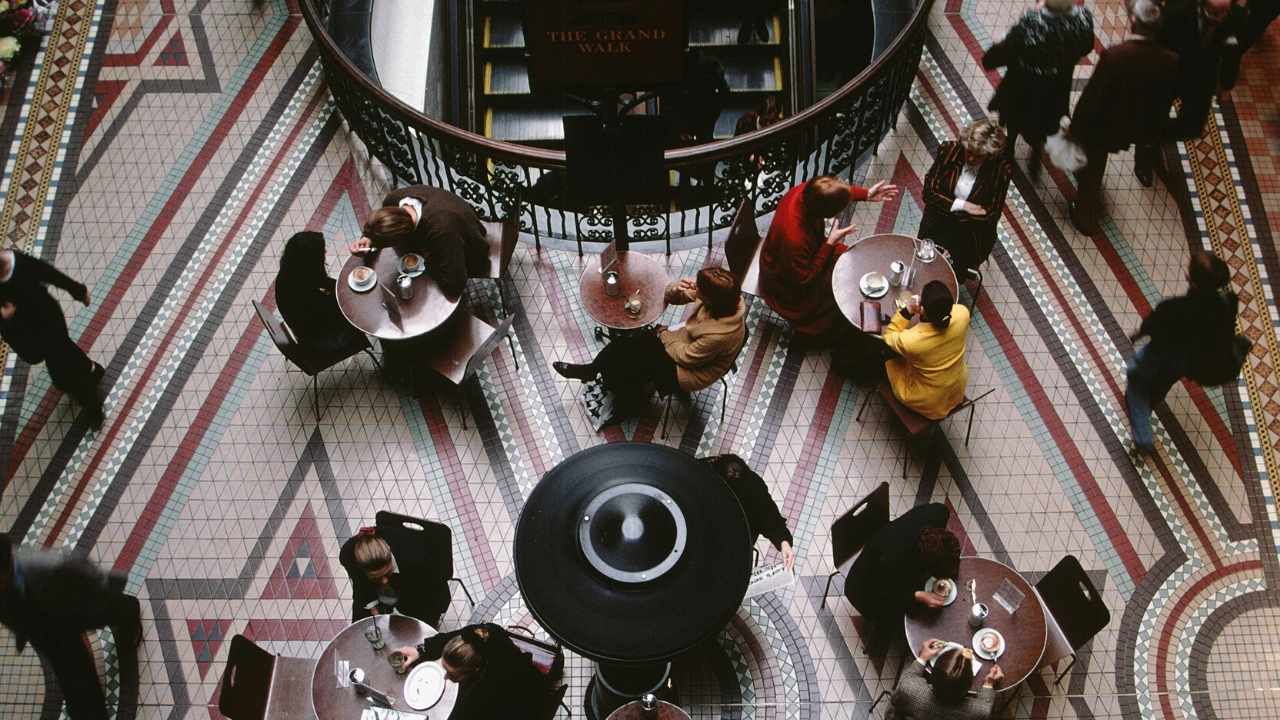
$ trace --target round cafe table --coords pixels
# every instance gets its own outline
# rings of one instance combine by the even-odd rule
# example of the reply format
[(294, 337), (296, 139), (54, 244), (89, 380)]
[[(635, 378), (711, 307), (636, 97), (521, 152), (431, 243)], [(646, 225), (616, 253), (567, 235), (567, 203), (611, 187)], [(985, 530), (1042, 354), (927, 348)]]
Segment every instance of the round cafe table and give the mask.
[[(665, 309), (665, 291), (669, 281), (667, 273), (661, 263), (648, 255), (634, 251), (618, 252), (618, 263), (613, 269), (618, 272), (620, 292), (615, 297), (606, 294), (602, 275), (600, 271), (600, 255), (594, 255), (588, 258), (580, 283), (581, 301), (587, 313), (599, 324), (611, 330), (624, 331), (639, 329), (656, 321)], [(625, 311), (624, 304), (639, 289), (642, 306), (640, 313), (635, 317)]]
[[(1014, 688), (1038, 667), (1047, 643), (1047, 627), (1045, 611), (1031, 585), (1014, 569), (1000, 562), (980, 557), (961, 557), (959, 565), (956, 600), (950, 605), (937, 610), (915, 607), (904, 619), (907, 642), (912, 652), (917, 654), (925, 641), (932, 638), (957, 643), (972, 649), (972, 638), (976, 630), (969, 628), (968, 621), (972, 606), (968, 582), (975, 579), (977, 600), (988, 605), (989, 614), (983, 627), (995, 628), (1005, 638), (1006, 650), (996, 661), (1005, 674), (1005, 679), (997, 688), (998, 692)], [(1006, 579), (1025, 596), (1012, 616), (992, 596)], [(978, 657), (983, 666), (974, 678), (972, 688), (980, 688), (992, 662)]]
[(339, 660), (349, 661), (351, 670), (358, 667), (365, 671), (365, 683), (395, 700), (394, 709), (424, 715), (430, 720), (447, 720), (457, 700), (458, 684), (447, 680), (444, 693), (436, 705), (424, 711), (410, 709), (404, 698), (403, 689), (408, 674), (398, 675), (387, 658), (397, 648), (417, 645), (427, 638), (437, 634), (436, 630), (426, 623), (411, 617), (396, 614), (382, 617), (384, 632), (385, 648), (376, 651), (363, 634), (375, 617), (361, 619), (345, 628), (328, 644), (317, 663), (312, 681), (311, 694), (316, 720), (359, 720), (365, 707), (377, 707), (357, 695), (353, 687), (338, 687), (335, 668)]
[[(898, 260), (910, 265), (916, 239), (910, 236), (894, 234), (880, 234), (862, 238), (839, 257), (832, 271), (833, 292), (840, 311), (855, 327), (862, 329), (861, 304), (864, 300), (879, 303), (881, 318), (891, 316), (897, 309), (895, 302), (899, 288), (891, 286), (885, 295), (876, 301), (864, 296), (858, 283), (864, 274), (877, 270), (889, 278), (891, 261)], [(939, 249), (932, 262), (926, 263), (916, 260), (915, 274), (908, 289), (915, 295), (930, 281), (937, 280), (946, 284), (953, 297), (958, 297), (958, 283), (954, 271)]]
[[(352, 270), (363, 263), (362, 256), (351, 256), (345, 263), (337, 278), (335, 295), (341, 312), (354, 327), (367, 334), (383, 340), (406, 340), (425, 335), (445, 323), (457, 309), (461, 298), (448, 299), (426, 271), (412, 279), (413, 297), (407, 300), (400, 300), (396, 283), (401, 252), (392, 246), (374, 252), (373, 265), (379, 283), (396, 295), (395, 299), (376, 285), (366, 292), (357, 292), (348, 285), (348, 278)], [(399, 324), (394, 320), (384, 303), (399, 311)]]

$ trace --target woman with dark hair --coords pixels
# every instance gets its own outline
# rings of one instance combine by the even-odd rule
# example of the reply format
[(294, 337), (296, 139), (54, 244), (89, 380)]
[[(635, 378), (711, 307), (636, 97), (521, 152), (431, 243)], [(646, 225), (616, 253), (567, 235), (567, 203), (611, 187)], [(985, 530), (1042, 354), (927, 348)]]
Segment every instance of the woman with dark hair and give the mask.
[(555, 361), (552, 368), (563, 377), (585, 381), (601, 376), (605, 386), (616, 396), (620, 413), (628, 414), (637, 410), (654, 385), (664, 392), (694, 392), (713, 384), (730, 369), (745, 339), (745, 305), (742, 301), (737, 279), (730, 271), (720, 268), (704, 268), (697, 273), (696, 280), (682, 279), (666, 288), (665, 301), (669, 304), (691, 304), (690, 315), (684, 323), (671, 328), (656, 326), (653, 332), (640, 332), (617, 337), (601, 350), (592, 362), (584, 365)]
[(898, 186), (881, 181), (868, 188), (857, 187), (832, 176), (821, 176), (791, 189), (781, 200), (761, 249), (760, 268), (760, 295), (771, 308), (789, 322), (797, 336), (817, 337), (831, 330), (842, 318), (835, 301), (831, 285), (831, 273), (838, 256), (848, 249), (841, 241), (857, 229), (853, 225), (833, 227), (829, 235), (824, 232), (825, 221), (840, 214), (854, 200), (885, 202), (897, 196)]
[(845, 596), (867, 621), (882, 628), (901, 627), (902, 617), (909, 608), (916, 605), (932, 608), (942, 607), (942, 599), (935, 594), (922, 590), (928, 577), (955, 578), (959, 567), (960, 545), (958, 538), (946, 528), (951, 512), (941, 502), (914, 507), (876, 532), (864, 547), (846, 575)]
[(741, 457), (735, 454), (725, 454), (702, 459), (712, 466), (726, 482), (742, 506), (748, 521), (749, 528), (753, 535), (752, 544), (763, 534), (781, 554), (784, 566), (788, 570), (794, 570), (795, 553), (792, 543), (793, 537), (763, 478), (752, 470)]
[(886, 720), (989, 720), (994, 709), (995, 687), (1005, 678), (1001, 668), (994, 663), (988, 670), (982, 687), (970, 696), (970, 687), (973, 681), (972, 650), (936, 639), (930, 639), (923, 644), (918, 655), (918, 661), (905, 668), (891, 699)]
[(344, 348), (361, 341), (360, 334), (341, 313), (335, 295), (335, 280), (327, 275), (325, 264), (326, 249), (324, 236), (320, 232), (304, 231), (295, 234), (286, 242), (275, 284), (277, 306), (286, 324), (300, 344), (326, 350)]
[[(898, 400), (916, 412), (930, 419), (942, 419), (963, 401), (967, 378), (965, 359), (966, 337), (970, 319), (969, 309), (956, 303), (947, 286), (938, 280), (927, 283), (918, 299), (914, 297), (890, 322), (883, 330), (883, 338), (887, 346), (900, 357), (884, 361), (885, 376)], [(911, 321), (918, 313), (921, 321), (912, 327)]]
[(1011, 172), (1009, 157), (1005, 152), (1006, 134), (1004, 129), (986, 119), (981, 119), (962, 129), (958, 141), (943, 142), (923, 183), (924, 214), (918, 231), (919, 238), (931, 239), (946, 250), (957, 276), (964, 282), (971, 271), (987, 259), (997, 238), (996, 229), (1004, 204)]
[(448, 679), (459, 684), (459, 693), (449, 720), (496, 720), (500, 718), (518, 718), (537, 717), (537, 712), (548, 700), (553, 677), (560, 673), (556, 667), (546, 676), (535, 667), (530, 656), (517, 648), (504, 628), (491, 623), (471, 625), (456, 631), (434, 635), (416, 647), (398, 648), (410, 666), (424, 660), (439, 659)]

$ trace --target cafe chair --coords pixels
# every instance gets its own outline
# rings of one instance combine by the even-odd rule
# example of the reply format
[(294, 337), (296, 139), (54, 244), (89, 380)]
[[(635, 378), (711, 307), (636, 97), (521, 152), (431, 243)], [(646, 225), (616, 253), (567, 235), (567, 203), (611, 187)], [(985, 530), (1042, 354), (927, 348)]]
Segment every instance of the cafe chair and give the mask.
[(866, 543), (877, 532), (889, 523), (889, 487), (887, 482), (882, 482), (876, 489), (862, 499), (849, 510), (833, 522), (830, 529), (831, 542), (835, 571), (829, 574), (822, 601), (824, 606), (835, 578), (846, 574)]
[(300, 343), (287, 324), (255, 299), (252, 304), (258, 317), (280, 353), (296, 367), (312, 379), (313, 405), (317, 421), (321, 419), (321, 409), (318, 399), (318, 374), (362, 352), (367, 353), (377, 367), (382, 368), (372, 350), (372, 346), (364, 335), (354, 335), (351, 342), (346, 346), (331, 350), (323, 350)]
[(286, 720), (312, 720), (316, 717), (312, 709), (309, 689), (314, 674), (315, 662), (307, 659), (276, 656), (238, 633), (232, 639), (219, 693), (218, 708), (220, 713), (231, 720), (263, 720), (268, 717)]
[(425, 583), (443, 588), (443, 593), (437, 593), (438, 607), (432, 609), (436, 617), (442, 616), (453, 601), (447, 583), (454, 582), (462, 589), (469, 604), (474, 609), (474, 600), (464, 582), (454, 574), (452, 538), (452, 530), (448, 525), (383, 510), (375, 514), (375, 526), (378, 536), (383, 538), (389, 545), (402, 573), (411, 573)]
[[(936, 449), (942, 433), (941, 426), (942, 420), (934, 420), (924, 417), (901, 403), (892, 392), (892, 388), (886, 383), (880, 383), (875, 390), (887, 407), (903, 426), (907, 432), (903, 448), (903, 462), (902, 477), (906, 480), (910, 451), (910, 444), (919, 438), (927, 436), (927, 456), (931, 456)], [(964, 445), (968, 447), (977, 403), (995, 391), (994, 387), (973, 398), (965, 397), (944, 419), (948, 419), (967, 409), (969, 413)], [(859, 423), (872, 395), (872, 392), (864, 392), (864, 400), (855, 418)]]
[(509, 276), (509, 267), (518, 242), (520, 207), (518, 202), (501, 222), (481, 221), (485, 228), (489, 262), (488, 274), (474, 277), (494, 280), (499, 293), (502, 314), (504, 318), (508, 312), (505, 290), (505, 281)]
[(504, 337), (509, 345), (513, 361), (518, 371), (519, 365), (510, 333), (514, 315), (507, 315), (496, 327), (464, 311), (458, 320), (450, 324), (449, 335), (434, 346), (435, 352), (424, 359), (426, 366), (459, 392), (459, 411), (464, 429), (467, 429), (465, 399), (462, 395), (464, 385), (474, 379), (478, 386), (477, 373), (480, 367)]
[(1071, 659), (1062, 670), (1055, 675), (1054, 684), (1058, 685), (1075, 664), (1077, 650), (1092, 640), (1094, 636), (1109, 624), (1110, 614), (1099, 592), (1075, 556), (1067, 555), (1035, 585), (1035, 589), (1047, 611), (1048, 638), (1046, 650), (1041, 659), (1040, 667), (1050, 666), (1065, 658)]
[(564, 653), (561, 645), (538, 640), (529, 628), (519, 625), (512, 625), (507, 628), (512, 642), (519, 651), (529, 655), (532, 663), (551, 682), (552, 690), (544, 707), (544, 713), (538, 717), (549, 720), (555, 716), (559, 708), (563, 707), (568, 717), (572, 717), (572, 711), (563, 700), (568, 688), (567, 684), (561, 683), (564, 663)]
[(724, 244), (727, 268), (739, 278), (741, 292), (754, 296), (759, 294), (759, 265), (763, 241), (756, 223), (754, 197), (748, 195), (739, 205), (734, 217)]
[[(661, 420), (662, 424), (661, 435), (663, 439), (667, 439), (667, 421), (670, 413), (672, 398), (678, 394), (692, 401), (692, 395), (686, 394), (678, 390), (671, 392), (665, 392), (662, 388), (658, 388), (657, 392), (664, 401), (664, 407)], [(726, 417), (727, 405), (727, 399), (729, 392), (729, 386), (727, 380), (728, 372), (718, 379), (722, 386), (722, 404), (720, 422), (723, 426)], [(744, 329), (744, 339), (731, 365), (729, 372), (736, 375), (738, 371), (738, 362), (743, 351), (749, 342), (750, 336), (750, 329)]]

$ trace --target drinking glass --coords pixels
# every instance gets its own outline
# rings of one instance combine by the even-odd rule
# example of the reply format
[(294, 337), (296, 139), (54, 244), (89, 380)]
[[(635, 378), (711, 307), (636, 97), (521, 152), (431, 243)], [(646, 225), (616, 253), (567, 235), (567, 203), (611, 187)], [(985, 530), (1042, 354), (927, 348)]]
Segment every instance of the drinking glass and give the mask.
[(371, 644), (375, 650), (382, 650), (385, 646), (385, 642), (384, 635), (381, 628), (378, 623), (378, 618), (375, 616), (369, 627), (364, 630), (364, 635)]
[(407, 657), (402, 653), (397, 651), (389, 654), (389, 662), (397, 674), (403, 674), (408, 671), (407, 661), (406, 663)]

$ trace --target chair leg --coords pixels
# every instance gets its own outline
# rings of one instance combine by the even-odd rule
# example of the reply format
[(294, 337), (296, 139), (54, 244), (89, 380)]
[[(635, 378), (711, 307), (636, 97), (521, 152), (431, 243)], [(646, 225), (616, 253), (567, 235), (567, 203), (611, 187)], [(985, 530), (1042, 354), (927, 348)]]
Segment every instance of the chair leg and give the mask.
[(753, 549), (753, 567), (759, 565), (760, 557), (760, 553), (758, 548), (753, 546), (752, 551)]
[(729, 387), (725, 378), (720, 378), (723, 386), (722, 399), (722, 410), (720, 419), (720, 423), (722, 427), (725, 422), (727, 406), (727, 396), (729, 391)]
[(366, 348), (363, 352), (364, 352), (368, 355), (374, 363), (376, 368), (380, 371), (383, 369), (380, 362), (370, 348)]
[(512, 338), (510, 334), (508, 334), (506, 339), (507, 339), (515, 368), (518, 372), (519, 366), (518, 359), (514, 347), (514, 343)]
[(500, 308), (502, 313), (502, 317), (505, 318), (508, 312), (504, 288), (503, 287), (503, 277), (499, 277), (494, 279), (500, 296)]
[(463, 591), (471, 607), (474, 609), (475, 605), (474, 601), (465, 583), (459, 577), (452, 577), (447, 581), (456, 582)]
[(671, 400), (672, 395), (668, 394), (665, 400), (662, 421), (662, 426), (661, 435), (662, 439), (667, 439), (667, 423), (670, 410)]
[(876, 699), (870, 707), (867, 714), (869, 718), (873, 714), (875, 709), (881, 701), (892, 694), (890, 690), (884, 690), (880, 692)]
[(910, 449), (910, 435), (904, 441), (903, 446), (902, 480), (906, 480), (909, 461)]
[(1020, 683), (1020, 684), (1005, 694), (1006, 696), (993, 713), (993, 717), (1001, 715), (1007, 708), (1020, 694), (1024, 683)]
[(830, 592), (833, 580), (841, 574), (838, 570), (829, 574), (822, 600), (823, 607), (824, 606)]
[(872, 394), (872, 391), (869, 390), (864, 392), (864, 399), (857, 414), (855, 418), (856, 421), (861, 422), (861, 418), (864, 411), (868, 404)]
[(313, 406), (317, 424), (321, 418), (321, 411), (318, 399), (318, 375), (312, 375), (313, 385)]
[(1076, 655), (1072, 653), (1070, 662), (1064, 667), (1062, 671), (1055, 676), (1054, 685), (1059, 686), (1062, 680), (1073, 667), (1076, 660)]
[(970, 411), (967, 425), (967, 429), (965, 439), (965, 447), (967, 448), (969, 444), (976, 407), (976, 403), (970, 403)]

